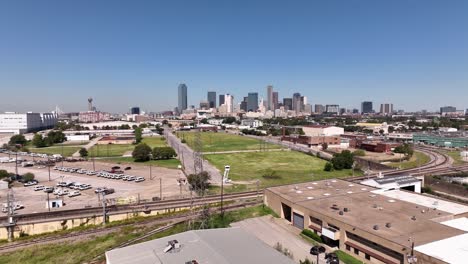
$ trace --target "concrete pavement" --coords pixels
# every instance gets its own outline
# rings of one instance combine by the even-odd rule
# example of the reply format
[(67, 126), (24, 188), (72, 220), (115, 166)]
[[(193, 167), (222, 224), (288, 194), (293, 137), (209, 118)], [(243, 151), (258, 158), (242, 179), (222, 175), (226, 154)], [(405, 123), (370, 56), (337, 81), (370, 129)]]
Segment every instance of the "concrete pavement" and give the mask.
[[(194, 164), (194, 151), (186, 144), (181, 143), (180, 139), (173, 134), (171, 129), (165, 128), (165, 133), (166, 139), (168, 143), (177, 153), (179, 159), (183, 165), (186, 175), (195, 173)], [(203, 159), (203, 170), (208, 172), (211, 176), (211, 183), (215, 185), (221, 185), (222, 175), (219, 170), (212, 165), (207, 161)]]

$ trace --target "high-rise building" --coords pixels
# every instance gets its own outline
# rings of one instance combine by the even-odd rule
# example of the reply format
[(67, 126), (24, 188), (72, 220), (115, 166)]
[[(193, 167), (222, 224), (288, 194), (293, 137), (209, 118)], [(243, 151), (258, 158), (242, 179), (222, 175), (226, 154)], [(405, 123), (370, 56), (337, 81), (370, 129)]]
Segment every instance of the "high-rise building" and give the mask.
[(248, 97), (244, 97), (242, 102), (240, 104), (240, 110), (245, 111), (243, 112), (247, 112), (247, 107)]
[(314, 112), (318, 114), (322, 114), (325, 110), (325, 107), (323, 105), (319, 104), (315, 104), (315, 107)]
[(216, 108), (216, 92), (214, 91), (209, 91), (207, 94), (207, 99), (209, 103), (209, 108)]
[(130, 109), (130, 113), (133, 115), (139, 115), (140, 113), (140, 108), (138, 107), (133, 107)]
[(365, 101), (361, 103), (361, 113), (363, 114), (372, 113), (373, 111), (373, 103), (370, 101)]
[(259, 104), (258, 103), (258, 93), (248, 93), (247, 110), (248, 111), (256, 112), (258, 109)]
[(274, 106), (273, 91), (273, 86), (269, 85), (268, 87), (267, 85), (267, 110), (274, 110)]
[(380, 113), (386, 115), (392, 114), (393, 112), (393, 104), (387, 103), (385, 103), (380, 105)]
[(279, 105), (279, 96), (278, 92), (273, 92), (272, 96), (273, 104), (273, 109), (270, 110), (275, 110), (279, 108), (278, 103)]
[(219, 106), (223, 105), (225, 102), (225, 95), (224, 94), (220, 94), (219, 97)]
[(178, 87), (178, 109), (180, 113), (187, 109), (188, 104), (187, 93), (187, 86), (184, 84), (180, 84)]
[(231, 113), (234, 112), (234, 96), (229, 94), (227, 94), (224, 96), (225, 100), (224, 104), (226, 105), (226, 109), (227, 113)]
[(335, 114), (339, 114), (340, 109), (339, 106), (340, 105), (326, 105), (326, 110), (325, 108), (326, 113)]
[(453, 113), (457, 111), (456, 108), (457, 107), (449, 106), (442, 106), (444, 107), (440, 107), (440, 114), (443, 115), (445, 113)]
[(283, 105), (285, 108), (285, 110), (293, 110), (293, 98), (283, 98)]
[(300, 112), (301, 110), (301, 94), (299, 93), (294, 93), (293, 96), (293, 101), (292, 110), (296, 111), (296, 113)]

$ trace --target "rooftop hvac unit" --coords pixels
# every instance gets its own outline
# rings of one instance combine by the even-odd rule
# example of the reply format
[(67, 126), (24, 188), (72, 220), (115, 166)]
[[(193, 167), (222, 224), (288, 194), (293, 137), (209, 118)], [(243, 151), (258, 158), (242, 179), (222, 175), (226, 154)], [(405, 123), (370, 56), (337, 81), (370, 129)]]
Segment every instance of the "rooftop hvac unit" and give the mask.
[(374, 225), (373, 228), (375, 230), (379, 230), (379, 226), (378, 225)]
[(174, 250), (180, 249), (181, 245), (180, 244), (177, 240), (170, 240), (172, 241), (168, 241), (168, 245), (167, 246), (164, 250), (164, 253), (166, 253), (170, 252)]
[(344, 208), (344, 212), (349, 212), (350, 210), (348, 208)]
[(343, 211), (339, 211), (339, 215), (344, 215)]
[(384, 225), (388, 228), (391, 228), (391, 223), (386, 223), (386, 225)]
[(412, 216), (411, 220), (416, 221), (416, 217), (414, 216)]

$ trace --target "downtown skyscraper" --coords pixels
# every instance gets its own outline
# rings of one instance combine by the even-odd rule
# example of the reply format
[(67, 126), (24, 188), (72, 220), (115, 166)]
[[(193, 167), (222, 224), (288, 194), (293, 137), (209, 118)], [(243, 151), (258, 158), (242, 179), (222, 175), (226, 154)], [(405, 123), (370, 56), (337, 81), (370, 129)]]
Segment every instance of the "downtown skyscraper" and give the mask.
[(207, 94), (207, 100), (209, 104), (209, 108), (216, 108), (216, 92), (214, 91), (209, 91)]
[(178, 109), (179, 113), (181, 113), (185, 110), (186, 110), (188, 106), (187, 87), (186, 85), (182, 83), (178, 87)]
[(274, 107), (273, 92), (273, 86), (269, 85), (268, 87), (267, 85), (267, 110), (274, 110), (275, 106)]

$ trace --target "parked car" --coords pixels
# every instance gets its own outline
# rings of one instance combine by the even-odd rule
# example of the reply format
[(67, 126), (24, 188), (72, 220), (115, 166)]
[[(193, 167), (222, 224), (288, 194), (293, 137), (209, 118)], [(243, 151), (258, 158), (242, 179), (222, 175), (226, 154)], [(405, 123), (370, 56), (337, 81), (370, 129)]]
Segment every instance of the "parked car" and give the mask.
[(43, 189), (45, 193), (53, 193), (54, 191), (54, 187), (46, 187)]
[(45, 186), (41, 185), (37, 185), (39, 186), (35, 186), (33, 190), (35, 191), (39, 191), (44, 190)]
[(78, 191), (73, 191), (69, 193), (68, 196), (69, 197), (73, 197), (81, 195), (82, 194)]
[(131, 170), (131, 167), (127, 167), (123, 170)]
[(135, 180), (135, 182), (141, 182), (145, 180), (145, 178), (143, 177), (137, 177)]
[(39, 183), (37, 181), (33, 180), (34, 181), (29, 181), (25, 183), (24, 182), (24, 187), (33, 186), (33, 185), (37, 185)]

